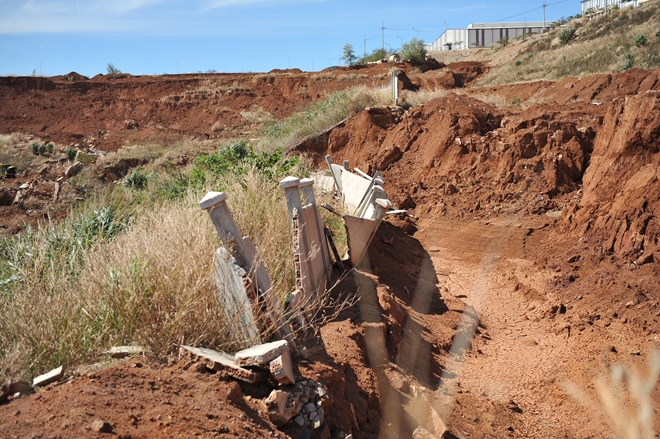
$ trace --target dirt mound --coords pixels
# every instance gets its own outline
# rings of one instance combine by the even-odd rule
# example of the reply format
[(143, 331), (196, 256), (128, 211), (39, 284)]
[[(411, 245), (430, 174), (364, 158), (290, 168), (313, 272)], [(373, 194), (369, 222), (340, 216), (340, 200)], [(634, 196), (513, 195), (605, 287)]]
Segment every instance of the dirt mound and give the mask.
[[(429, 72), (409, 64), (378, 64), (355, 67), (344, 67), (317, 73), (304, 73), (298, 69), (276, 70), (263, 74), (194, 74), (147, 76), (134, 76), (127, 74), (97, 75), (90, 79), (76, 73), (49, 78), (37, 77), (0, 77), (0, 133), (21, 132), (38, 136), (44, 140), (88, 147), (80, 141), (92, 135), (97, 137), (93, 147), (103, 150), (114, 150), (126, 144), (188, 136), (203, 139), (249, 137), (267, 121), (284, 118), (308, 104), (334, 92), (358, 85), (387, 85), (391, 69), (395, 67), (413, 83), (431, 87), (441, 86), (435, 70), (445, 66), (436, 62), (424, 64)], [(463, 86), (476, 76), (458, 73), (462, 79), (443, 85), (447, 87)], [(104, 132), (102, 137), (96, 136), (97, 132)]]
[(660, 214), (660, 201), (657, 195), (660, 191), (660, 95), (654, 91), (648, 91), (642, 94), (615, 101), (608, 110), (602, 126), (595, 140), (590, 166), (584, 176), (584, 188), (579, 208), (575, 212), (575, 217), (568, 220), (579, 234), (594, 234), (603, 238), (603, 251), (607, 253), (614, 252), (641, 263), (657, 261), (660, 257), (660, 224), (657, 219)]

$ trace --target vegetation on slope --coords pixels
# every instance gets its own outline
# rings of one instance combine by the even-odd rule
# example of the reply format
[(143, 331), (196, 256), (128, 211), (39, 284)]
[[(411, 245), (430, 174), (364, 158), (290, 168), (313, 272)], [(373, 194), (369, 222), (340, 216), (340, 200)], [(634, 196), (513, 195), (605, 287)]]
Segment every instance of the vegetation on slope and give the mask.
[(660, 2), (653, 1), (636, 8), (624, 8), (590, 19), (585, 18), (575, 19), (547, 33), (496, 50), (492, 54), (491, 71), (477, 82), (476, 86), (489, 86), (537, 80), (556, 80), (565, 77), (617, 72), (633, 67), (648, 69), (660, 67)]

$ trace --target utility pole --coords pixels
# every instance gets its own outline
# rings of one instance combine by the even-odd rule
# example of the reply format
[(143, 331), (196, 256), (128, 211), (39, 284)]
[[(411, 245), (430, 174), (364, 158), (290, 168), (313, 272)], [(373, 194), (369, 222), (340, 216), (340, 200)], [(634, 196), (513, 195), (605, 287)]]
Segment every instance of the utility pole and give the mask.
[(546, 4), (544, 0), (542, 7), (543, 7), (543, 31), (545, 31), (546, 25)]
[(384, 22), (383, 20), (381, 29), (382, 31), (382, 50), (384, 53), (385, 49), (384, 34), (385, 27), (384, 26)]
[(608, 15), (608, 2), (609, 1), (605, 0), (605, 15)]

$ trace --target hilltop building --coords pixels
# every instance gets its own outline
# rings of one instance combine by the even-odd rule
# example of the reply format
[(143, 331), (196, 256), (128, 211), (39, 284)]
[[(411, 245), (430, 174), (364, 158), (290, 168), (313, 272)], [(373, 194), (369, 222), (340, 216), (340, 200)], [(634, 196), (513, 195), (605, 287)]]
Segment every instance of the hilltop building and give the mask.
[(588, 13), (590, 11), (596, 11), (600, 9), (610, 8), (615, 6), (620, 8), (627, 7), (636, 7), (649, 0), (581, 0), (581, 12), (583, 15)]
[(508, 23), (473, 23), (462, 29), (448, 29), (437, 39), (432, 43), (425, 46), (427, 51), (458, 50), (477, 48), (487, 48), (492, 46), (502, 39), (521, 37), (526, 34), (532, 33), (537, 34), (542, 32), (544, 24), (543, 22), (512, 22)]

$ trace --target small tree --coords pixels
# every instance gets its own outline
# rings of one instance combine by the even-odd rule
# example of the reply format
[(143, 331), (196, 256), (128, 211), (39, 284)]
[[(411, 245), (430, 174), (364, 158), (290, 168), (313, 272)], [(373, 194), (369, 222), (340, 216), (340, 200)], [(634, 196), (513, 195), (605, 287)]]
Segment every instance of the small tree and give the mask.
[(343, 48), (343, 55), (341, 59), (348, 65), (353, 65), (357, 59), (353, 47), (350, 43), (347, 43)]
[(107, 66), (107, 74), (119, 74), (123, 72), (117, 68), (113, 63), (108, 63)]
[(647, 41), (648, 40), (646, 35), (644, 34), (639, 34), (634, 37), (634, 42), (635, 46), (639, 47), (644, 46), (646, 45)]
[(425, 46), (424, 41), (417, 38), (413, 38), (408, 42), (403, 44), (401, 48), (401, 53), (400, 53), (402, 60), (406, 60), (415, 63), (419, 63), (425, 60), (427, 52)]

